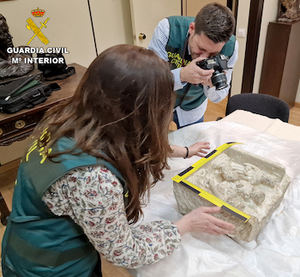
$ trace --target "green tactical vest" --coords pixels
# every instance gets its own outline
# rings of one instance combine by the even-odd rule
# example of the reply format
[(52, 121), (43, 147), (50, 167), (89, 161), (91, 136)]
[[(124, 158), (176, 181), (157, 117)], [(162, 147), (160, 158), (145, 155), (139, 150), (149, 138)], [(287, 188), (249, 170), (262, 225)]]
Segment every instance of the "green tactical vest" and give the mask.
[[(182, 57), (184, 49), (184, 44), (187, 37), (190, 23), (194, 21), (194, 17), (172, 16), (168, 18), (170, 27), (169, 38), (167, 44), (165, 48), (167, 52), (168, 56), (168, 61), (170, 65), (171, 70), (187, 65), (192, 59), (190, 55), (187, 54), (185, 57)], [(200, 106), (206, 99), (206, 97), (203, 91), (203, 85), (191, 85), (191, 86), (180, 106), (185, 87), (176, 91), (177, 98), (176, 99), (175, 107), (179, 106), (184, 110), (191, 110)], [(228, 57), (232, 57), (235, 47), (235, 36), (231, 36), (222, 49), (220, 53), (221, 53)]]
[[(94, 157), (81, 152), (79, 155), (64, 154), (54, 159), (59, 162), (52, 162), (48, 159), (44, 148), (39, 148), (36, 140), (31, 147), (20, 165), (14, 192), (12, 207), (2, 244), (2, 263), (3, 273), (5, 277), (16, 276), (28, 277), (39, 276), (74, 276), (87, 277), (91, 275), (98, 261), (98, 255), (79, 225), (75, 224), (73, 220), (66, 216), (57, 216), (50, 212), (42, 200), (42, 196), (53, 183), (69, 171), (76, 168), (94, 165), (103, 165), (116, 175), (122, 184), (125, 185), (124, 180), (119, 172), (110, 164), (103, 160), (98, 160)], [(65, 137), (60, 139), (53, 147), (54, 152), (67, 150), (74, 148), (74, 141)]]

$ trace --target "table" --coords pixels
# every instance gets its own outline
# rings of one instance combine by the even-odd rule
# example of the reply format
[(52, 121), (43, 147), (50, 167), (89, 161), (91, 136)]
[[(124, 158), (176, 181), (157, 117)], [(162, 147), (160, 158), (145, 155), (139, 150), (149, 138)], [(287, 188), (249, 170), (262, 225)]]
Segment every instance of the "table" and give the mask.
[(52, 81), (57, 83), (61, 86), (61, 90), (55, 91), (50, 96), (45, 102), (38, 105), (30, 109), (25, 109), (13, 114), (8, 114), (0, 113), (0, 146), (5, 146), (10, 144), (16, 141), (21, 140), (25, 138), (30, 135), (36, 125), (40, 120), (46, 111), (51, 107), (57, 104), (62, 101), (66, 100), (72, 97), (86, 69), (86, 68), (80, 65), (76, 64), (72, 64), (69, 66), (74, 66), (76, 71), (74, 75), (62, 80)]
[[(243, 142), (242, 145), (234, 146), (279, 163), (285, 167), (287, 173), (292, 180), (281, 204), (274, 212), (271, 218), (258, 237), (257, 241), (246, 244), (239, 244), (226, 236), (214, 236), (202, 233), (187, 234), (182, 237), (182, 244), (173, 254), (155, 264), (147, 265), (135, 270), (131, 270), (131, 274), (138, 277), (159, 276), (186, 277), (218, 276), (223, 277), (255, 277), (281, 277), (286, 276), (290, 277), (300, 276), (300, 207), (299, 203), (300, 187), (300, 127), (295, 126), (273, 119), (243, 111), (237, 111), (219, 121), (202, 123), (186, 127), (171, 133), (169, 137), (170, 143), (182, 145), (189, 145), (197, 141), (210, 141), (212, 150), (226, 142), (231, 141)], [(177, 205), (173, 193), (173, 187), (171, 178), (197, 161), (197, 156), (189, 159), (169, 159), (170, 170), (165, 171), (165, 179), (155, 185), (151, 191), (149, 204), (143, 209), (145, 222), (164, 219), (172, 221), (178, 220), (181, 216), (177, 210)]]
[[(8, 146), (17, 141), (23, 140), (29, 136), (32, 132), (34, 128), (41, 119), (47, 110), (55, 105), (72, 97), (86, 69), (86, 68), (80, 65), (76, 64), (69, 64), (75, 67), (76, 73), (72, 75), (65, 79), (61, 80), (53, 81), (58, 83), (62, 89), (53, 92), (45, 102), (38, 105), (30, 109), (25, 109), (13, 114), (8, 114), (0, 113), (0, 146)], [(1, 222), (5, 224), (6, 217), (10, 214), (6, 204), (0, 191), (0, 202)], [(6, 184), (1, 184), (2, 186)]]
[(220, 121), (225, 122), (233, 122), (247, 126), (259, 131), (276, 137), (282, 139), (293, 141), (300, 141), (300, 127), (290, 124), (283, 122), (278, 119), (273, 119), (263, 116), (242, 110), (238, 110), (225, 117)]

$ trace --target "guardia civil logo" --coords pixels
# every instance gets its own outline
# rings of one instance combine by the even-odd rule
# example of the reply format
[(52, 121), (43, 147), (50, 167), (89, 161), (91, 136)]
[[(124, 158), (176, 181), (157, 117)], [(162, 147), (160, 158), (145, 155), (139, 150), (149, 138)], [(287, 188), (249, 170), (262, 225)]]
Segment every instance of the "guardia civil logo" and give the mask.
[(27, 43), (27, 45), (31, 45), (30, 44), (33, 40), (37, 38), (38, 39), (44, 44), (47, 45), (49, 42), (48, 38), (45, 35), (42, 30), (43, 28), (47, 28), (47, 24), (50, 18), (48, 17), (44, 20), (41, 18), (44, 16), (45, 12), (45, 10), (37, 8), (32, 10), (31, 13), (33, 17), (38, 19), (42, 19), (37, 26), (35, 22), (34, 22), (32, 18), (29, 17), (26, 21), (27, 23), (26, 28), (34, 33), (32, 35), (31, 37)]
[[(11, 61), (15, 64), (21, 62), (29, 64), (37, 63), (40, 64), (64, 64), (65, 60), (62, 54), (70, 54), (66, 47), (45, 47), (48, 45), (52, 45), (47, 37), (47, 28), (50, 17), (45, 16), (46, 10), (38, 8), (31, 10), (32, 17), (26, 18), (26, 27), (28, 31), (28, 39), (27, 46), (17, 47), (11, 47), (7, 48), (7, 54), (17, 54), (26, 55), (21, 57), (12, 55)], [(37, 40), (38, 44), (42, 43), (44, 46), (33, 47), (29, 45), (35, 40)]]

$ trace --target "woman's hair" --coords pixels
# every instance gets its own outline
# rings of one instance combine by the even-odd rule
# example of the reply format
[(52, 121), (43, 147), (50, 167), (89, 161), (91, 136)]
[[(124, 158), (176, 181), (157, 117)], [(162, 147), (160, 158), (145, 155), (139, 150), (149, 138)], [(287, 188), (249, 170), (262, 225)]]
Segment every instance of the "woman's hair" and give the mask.
[(196, 16), (195, 21), (195, 33), (198, 34), (204, 33), (207, 37), (215, 43), (223, 42), (227, 42), (230, 38), (234, 31), (235, 25), (235, 19), (230, 9), (224, 6), (217, 3), (210, 3), (201, 9)]
[[(150, 187), (163, 177), (162, 169), (167, 168), (167, 158), (171, 150), (168, 143), (168, 126), (171, 119), (173, 105), (174, 101), (173, 80), (168, 64), (151, 51), (140, 47), (129, 45), (117, 45), (102, 52), (90, 65), (82, 79), (73, 97), (67, 103), (59, 105), (48, 112), (39, 130), (47, 127), (51, 134), (51, 140), (47, 148), (60, 138), (65, 136), (73, 138), (76, 143), (76, 147), (89, 154), (106, 160), (118, 169), (124, 178), (129, 189), (129, 203), (126, 208), (127, 217), (130, 222), (136, 222), (142, 213), (141, 206), (141, 200)], [(57, 157), (60, 153), (50, 153), (49, 158)]]

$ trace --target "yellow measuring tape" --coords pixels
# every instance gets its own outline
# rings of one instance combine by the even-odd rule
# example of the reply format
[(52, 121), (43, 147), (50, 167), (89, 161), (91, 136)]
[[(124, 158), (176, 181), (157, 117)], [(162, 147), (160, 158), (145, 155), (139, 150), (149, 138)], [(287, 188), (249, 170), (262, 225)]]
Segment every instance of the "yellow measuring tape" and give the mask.
[(246, 223), (250, 218), (251, 216), (241, 211), (208, 192), (186, 180), (187, 176), (188, 177), (198, 170), (204, 165), (230, 147), (236, 144), (241, 144), (236, 142), (229, 142), (220, 146), (195, 163), (191, 166), (172, 178), (175, 182), (185, 186), (193, 191), (206, 200), (215, 205), (222, 208), (224, 210), (235, 216)]

